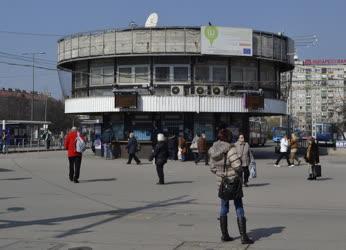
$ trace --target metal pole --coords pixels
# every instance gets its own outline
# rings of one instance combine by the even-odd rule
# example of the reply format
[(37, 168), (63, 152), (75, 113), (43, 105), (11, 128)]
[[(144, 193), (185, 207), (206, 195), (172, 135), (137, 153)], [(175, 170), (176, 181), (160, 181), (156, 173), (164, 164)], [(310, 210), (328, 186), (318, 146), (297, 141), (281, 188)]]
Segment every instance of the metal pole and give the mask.
[(35, 81), (35, 65), (34, 67), (35, 59), (35, 53), (33, 53), (32, 56), (32, 95), (31, 112), (31, 119), (33, 122), (34, 118), (34, 97)]

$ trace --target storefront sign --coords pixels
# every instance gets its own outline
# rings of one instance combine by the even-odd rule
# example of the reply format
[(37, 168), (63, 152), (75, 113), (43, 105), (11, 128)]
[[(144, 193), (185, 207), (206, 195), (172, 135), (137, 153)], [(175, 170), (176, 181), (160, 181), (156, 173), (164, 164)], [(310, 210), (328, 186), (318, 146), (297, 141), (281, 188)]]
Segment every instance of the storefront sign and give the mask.
[(303, 63), (305, 65), (333, 65), (342, 64), (346, 64), (346, 59), (306, 59), (308, 60), (304, 60)]
[(236, 28), (223, 27), (215, 26), (201, 26), (201, 54), (225, 55), (246, 56), (253, 56), (253, 33), (252, 29)]
[(136, 109), (137, 107), (137, 93), (135, 92), (127, 92), (123, 93), (122, 92), (118, 93), (115, 93), (115, 108), (123, 108)]

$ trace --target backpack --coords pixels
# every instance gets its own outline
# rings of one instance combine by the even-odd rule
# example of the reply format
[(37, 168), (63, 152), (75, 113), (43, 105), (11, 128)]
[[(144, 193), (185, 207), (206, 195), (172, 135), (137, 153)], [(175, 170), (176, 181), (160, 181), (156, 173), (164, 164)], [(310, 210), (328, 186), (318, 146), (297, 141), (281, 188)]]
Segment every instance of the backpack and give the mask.
[(81, 138), (79, 133), (77, 133), (76, 142), (76, 152), (81, 153), (83, 153), (86, 149), (86, 145), (85, 141)]

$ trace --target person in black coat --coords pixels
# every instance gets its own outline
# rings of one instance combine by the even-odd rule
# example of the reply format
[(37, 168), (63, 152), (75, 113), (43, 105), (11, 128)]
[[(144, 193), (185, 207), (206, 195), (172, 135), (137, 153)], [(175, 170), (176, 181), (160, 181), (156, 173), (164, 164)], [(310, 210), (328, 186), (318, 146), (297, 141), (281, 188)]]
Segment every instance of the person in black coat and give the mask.
[(157, 136), (157, 143), (153, 152), (150, 158), (150, 162), (151, 161), (155, 158), (155, 162), (157, 173), (159, 180), (158, 185), (163, 185), (164, 183), (164, 176), (163, 167), (166, 162), (167, 164), (168, 154), (168, 147), (163, 134), (161, 133), (160, 132)]
[(130, 133), (129, 136), (128, 144), (127, 144), (126, 148), (128, 151), (129, 156), (127, 164), (131, 164), (132, 159), (134, 159), (139, 166), (140, 162), (140, 161), (136, 155), (136, 153), (138, 150), (138, 143), (135, 137), (134, 138), (134, 133)]
[(168, 138), (168, 159), (173, 160), (177, 160), (178, 146), (178, 140), (177, 138), (174, 134)]

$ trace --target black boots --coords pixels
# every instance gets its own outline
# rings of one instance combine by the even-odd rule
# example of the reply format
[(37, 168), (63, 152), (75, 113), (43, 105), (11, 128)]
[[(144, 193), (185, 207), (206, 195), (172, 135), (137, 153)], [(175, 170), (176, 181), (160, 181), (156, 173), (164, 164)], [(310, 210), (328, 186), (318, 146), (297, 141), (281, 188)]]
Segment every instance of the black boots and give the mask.
[(219, 221), (220, 219), (220, 227), (222, 235), (221, 240), (225, 242), (228, 241), (233, 241), (233, 238), (229, 236), (228, 231), (228, 225), (227, 216), (220, 216)]
[(249, 238), (246, 232), (246, 218), (244, 217), (239, 217), (241, 218), (237, 218), (238, 226), (241, 237), (241, 243), (244, 244), (252, 244), (255, 242)]
[(313, 174), (309, 174), (309, 178), (308, 176), (307, 180), (316, 180), (316, 176)]

